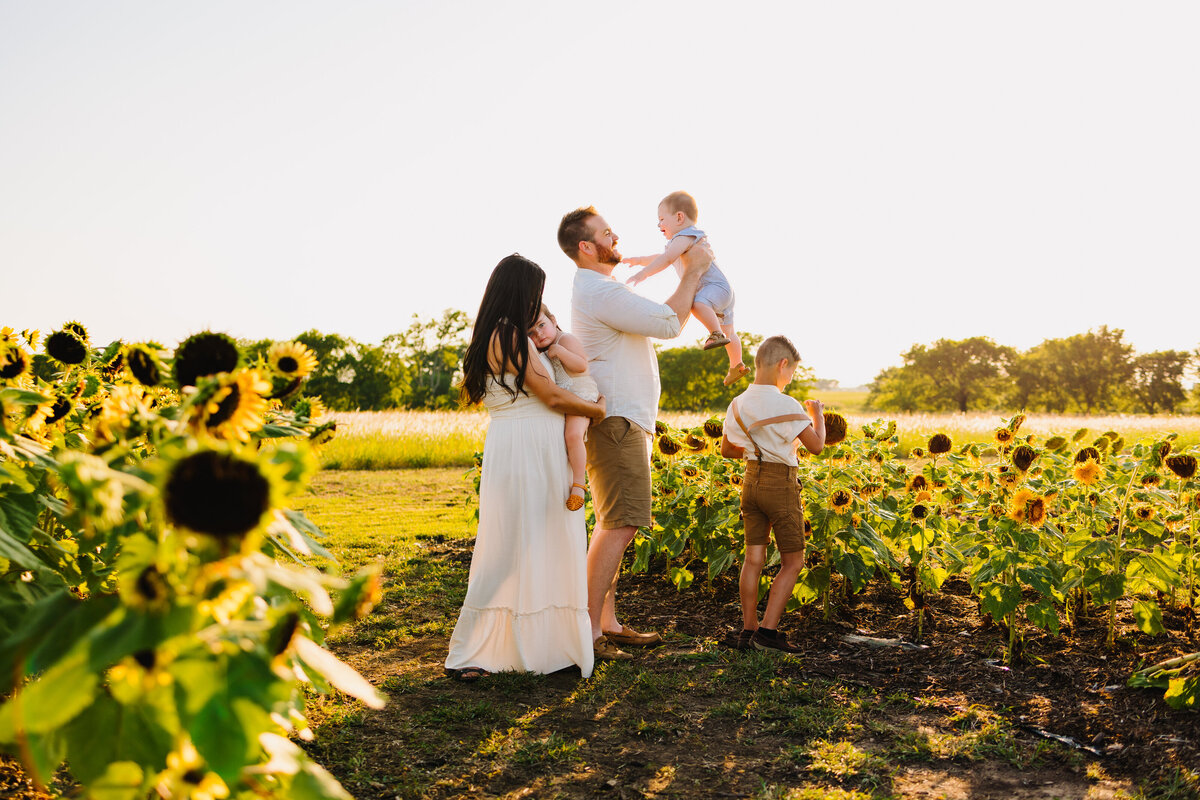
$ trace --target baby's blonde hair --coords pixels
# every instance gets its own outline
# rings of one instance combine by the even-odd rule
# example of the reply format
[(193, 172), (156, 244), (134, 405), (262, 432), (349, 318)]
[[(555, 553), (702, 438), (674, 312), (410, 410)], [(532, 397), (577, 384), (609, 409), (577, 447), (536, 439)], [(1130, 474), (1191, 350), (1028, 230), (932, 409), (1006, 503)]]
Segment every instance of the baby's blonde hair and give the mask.
[(660, 205), (664, 205), (669, 213), (674, 214), (682, 211), (687, 217), (694, 221), (698, 220), (698, 210), (696, 202), (692, 196), (686, 192), (682, 191), (677, 191), (668, 195), (661, 201)]
[(756, 369), (775, 364), (784, 359), (794, 364), (799, 362), (800, 358), (798, 351), (794, 345), (786, 336), (777, 335), (765, 339), (759, 346), (755, 354), (754, 360)]

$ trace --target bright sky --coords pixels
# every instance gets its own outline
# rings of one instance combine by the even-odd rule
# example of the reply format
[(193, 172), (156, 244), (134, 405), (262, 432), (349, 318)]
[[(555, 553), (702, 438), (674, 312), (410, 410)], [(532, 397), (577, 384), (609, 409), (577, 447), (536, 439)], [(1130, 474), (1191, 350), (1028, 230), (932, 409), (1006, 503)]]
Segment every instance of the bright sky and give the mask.
[[(574, 268), (554, 243), (559, 217), (578, 205), (595, 204), (619, 235), (624, 255), (656, 254), (665, 243), (656, 228), (656, 202), (676, 188), (692, 192), (720, 264), (736, 289), (738, 329), (791, 336), (817, 375), (853, 385), (868, 381), (914, 343), (981, 335), (1021, 348), (1105, 324), (1120, 328), (1139, 351), (1195, 348), (1200, 340), (1192, 311), (1200, 284), (1200, 4), (1101, 2), (610, 3), (522, 2), (0, 2), (0, 256), (5, 300), (1, 324), (50, 330), (74, 318), (91, 327), (93, 341), (155, 339), (169, 345), (210, 326), (240, 337), (287, 338), (312, 327), (372, 342), (451, 307), (475, 314), (488, 275), (499, 258), (518, 250), (547, 269), (547, 304), (566, 312)], [(639, 287), (659, 300), (673, 291), (673, 270)], [(703, 334), (693, 322), (679, 342), (693, 343)]]

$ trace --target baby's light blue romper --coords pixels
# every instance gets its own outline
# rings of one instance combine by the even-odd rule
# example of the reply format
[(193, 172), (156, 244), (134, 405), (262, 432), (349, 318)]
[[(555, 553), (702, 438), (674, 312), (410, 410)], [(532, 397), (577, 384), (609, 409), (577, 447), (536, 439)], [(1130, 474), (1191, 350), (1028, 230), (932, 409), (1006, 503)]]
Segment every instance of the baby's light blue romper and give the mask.
[[(723, 325), (733, 326), (734, 322), (733, 314), (734, 294), (728, 279), (718, 267), (715, 258), (701, 279), (700, 285), (693, 303), (703, 303), (712, 307)], [(692, 237), (698, 241), (706, 235), (703, 231), (694, 226), (689, 226), (675, 234), (672, 239), (682, 236)]]

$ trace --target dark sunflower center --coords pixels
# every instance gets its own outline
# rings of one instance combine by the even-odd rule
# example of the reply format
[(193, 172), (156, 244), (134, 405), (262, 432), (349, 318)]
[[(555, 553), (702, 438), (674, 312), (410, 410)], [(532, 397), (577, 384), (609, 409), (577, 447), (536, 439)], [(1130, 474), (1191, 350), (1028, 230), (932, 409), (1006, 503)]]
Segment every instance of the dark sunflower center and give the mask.
[(218, 452), (208, 451), (189, 456), (176, 465), (165, 487), (165, 500), (167, 515), (174, 523), (195, 531), (219, 537), (234, 537), (243, 535), (254, 528), (269, 507), (270, 489), (268, 481), (254, 464)]
[(207, 418), (207, 425), (210, 427), (216, 427), (231, 419), (238, 407), (240, 400), (240, 389), (236, 383), (230, 386), (228, 394), (219, 402), (217, 410)]
[(155, 601), (160, 599), (165, 596), (165, 591), (160, 573), (155, 568), (151, 566), (142, 571), (137, 580), (136, 587), (139, 594), (148, 601)]
[(87, 353), (86, 347), (79, 337), (73, 333), (64, 330), (53, 333), (47, 338), (45, 344), (47, 354), (64, 364), (73, 365), (82, 363), (86, 359)]
[(299, 366), (298, 360), (290, 356), (284, 356), (278, 360), (278, 366), (280, 370), (285, 373), (290, 373), (296, 371)]
[(194, 785), (198, 785), (203, 781), (205, 774), (203, 770), (193, 768), (184, 773), (182, 777), (185, 782)]
[(153, 669), (156, 663), (156, 655), (154, 650), (148, 649), (135, 652), (132, 657), (142, 667), (147, 670)]
[(154, 359), (143, 350), (138, 349), (130, 351), (129, 358), (129, 369), (140, 383), (147, 386), (156, 386), (160, 380), (160, 375), (158, 367)]
[(195, 385), (199, 377), (224, 372), (231, 372), (238, 364), (238, 353), (236, 345), (226, 336), (214, 333), (196, 334), (184, 342), (176, 353), (174, 368), (176, 381), (181, 386)]

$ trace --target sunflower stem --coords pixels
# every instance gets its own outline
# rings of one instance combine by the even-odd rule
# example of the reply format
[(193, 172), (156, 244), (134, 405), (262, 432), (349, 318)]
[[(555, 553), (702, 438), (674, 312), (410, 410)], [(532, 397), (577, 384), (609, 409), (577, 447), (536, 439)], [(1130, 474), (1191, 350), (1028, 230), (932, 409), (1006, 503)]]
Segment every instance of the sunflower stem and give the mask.
[[(1143, 464), (1139, 461), (1134, 467), (1125, 492), (1119, 512), (1117, 539), (1114, 555), (1113, 568), (1111, 575), (1114, 580), (1120, 575), (1126, 515), (1129, 502), (1133, 492), (1139, 470)], [(1112, 599), (1109, 604), (1107, 646), (1112, 647), (1115, 643), (1116, 609), (1117, 599)]]

